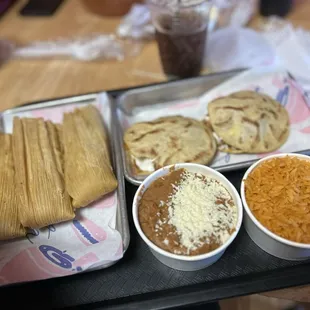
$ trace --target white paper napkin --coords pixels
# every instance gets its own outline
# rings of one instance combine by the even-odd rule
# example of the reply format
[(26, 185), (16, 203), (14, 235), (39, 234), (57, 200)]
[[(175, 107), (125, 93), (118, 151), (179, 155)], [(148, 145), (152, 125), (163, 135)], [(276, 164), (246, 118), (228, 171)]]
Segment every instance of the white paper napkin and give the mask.
[(151, 19), (150, 12), (146, 5), (140, 4), (134, 4), (128, 14), (124, 17), (117, 30), (117, 34), (122, 38), (145, 39), (149, 39), (153, 37), (155, 30), (151, 23)]
[(262, 28), (262, 34), (276, 53), (278, 63), (284, 66), (298, 81), (309, 94), (310, 91), (310, 32), (300, 28), (295, 29), (289, 22), (280, 19), (276, 17), (271, 17), (268, 21)]
[(217, 30), (210, 35), (206, 55), (206, 64), (214, 71), (224, 71), (238, 68), (266, 66), (273, 65), (280, 65), (286, 68), (302, 86), (307, 93), (310, 93), (310, 32), (300, 28), (296, 29), (289, 23), (273, 16), (263, 26), (260, 32), (247, 28), (230, 27)]
[(232, 27), (228, 27), (217, 30), (210, 34), (206, 50), (205, 59), (205, 65), (215, 71), (226, 71), (238, 68), (245, 68), (266, 65), (274, 63), (275, 59), (275, 52), (268, 42), (260, 33), (248, 28)]

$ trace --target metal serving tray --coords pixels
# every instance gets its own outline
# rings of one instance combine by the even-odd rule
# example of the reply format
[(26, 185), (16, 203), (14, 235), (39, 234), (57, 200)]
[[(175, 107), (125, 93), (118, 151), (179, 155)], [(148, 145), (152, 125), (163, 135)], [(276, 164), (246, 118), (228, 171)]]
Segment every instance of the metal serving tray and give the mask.
[[(157, 85), (144, 87), (137, 89), (126, 91), (119, 96), (116, 96), (116, 113), (118, 128), (118, 148), (121, 152), (125, 176), (128, 181), (135, 185), (140, 185), (149, 174), (140, 175), (135, 173), (132, 167), (124, 148), (123, 137), (125, 130), (131, 124), (138, 122), (156, 118), (159, 110), (164, 109), (170, 113), (170, 107), (173, 114), (180, 113), (190, 117), (193, 112), (190, 102), (198, 99), (209, 90), (241, 73), (247, 71), (243, 69), (220, 73), (184, 80), (175, 81)], [(215, 165), (211, 165), (212, 168), (221, 172), (225, 172), (248, 167), (258, 159), (247, 158), (234, 163), (228, 163)], [(295, 153), (310, 154), (310, 150), (299, 150)], [(177, 110), (172, 107), (182, 105), (183, 100), (185, 104)], [(188, 105), (191, 107), (186, 107)]]
[[(116, 216), (116, 229), (121, 234), (123, 243), (123, 255), (129, 246), (130, 237), (128, 220), (126, 203), (125, 184), (123, 174), (122, 160), (119, 152), (114, 150), (113, 136), (115, 136), (116, 126), (115, 122), (113, 121), (114, 117), (114, 110), (111, 104), (112, 100), (108, 95), (111, 118), (111, 127), (108, 128), (110, 139), (109, 139), (111, 150), (113, 167), (118, 181), (117, 195), (119, 200), (117, 213)], [(9, 130), (6, 125), (9, 120), (16, 114), (25, 113), (39, 109), (45, 109), (62, 105), (69, 105), (73, 104), (77, 106), (93, 103), (94, 101), (98, 100), (100, 94), (95, 93), (91, 94), (83, 95), (58, 99), (39, 102), (27, 104), (23, 106), (7, 110), (1, 113), (0, 114), (0, 132), (8, 132)], [(117, 262), (112, 262), (105, 265), (104, 268), (110, 267), (112, 265)], [(90, 271), (95, 269), (90, 268), (86, 271)]]

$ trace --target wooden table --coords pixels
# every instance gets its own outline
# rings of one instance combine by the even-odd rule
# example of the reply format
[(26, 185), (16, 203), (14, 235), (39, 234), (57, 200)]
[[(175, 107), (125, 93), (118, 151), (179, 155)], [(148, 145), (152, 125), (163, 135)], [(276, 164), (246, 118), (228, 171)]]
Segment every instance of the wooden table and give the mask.
[[(83, 62), (72, 60), (12, 60), (2, 66), (0, 72), (0, 111), (28, 102), (64, 96), (126, 87), (163, 81), (166, 79), (162, 72), (155, 42), (151, 42), (145, 45), (142, 52), (138, 57), (127, 59), (123, 62), (111, 61)], [(44, 40), (77, 35), (85, 35), (96, 32), (113, 33), (119, 22), (119, 18), (104, 18), (88, 13), (79, 0), (67, 0), (54, 17), (42, 18), (21, 17), (18, 12), (26, 1), (19, 1), (0, 21), (0, 37), (8, 39), (22, 45), (36, 40)], [(298, 1), (298, 5), (288, 18), (295, 25), (310, 29), (310, 1)], [(310, 301), (310, 287), (274, 292), (268, 294), (276, 297), (306, 301)], [(250, 25), (255, 26), (260, 19), (256, 16)]]
[[(162, 81), (166, 78), (162, 73), (155, 43), (151, 43), (144, 46), (143, 51), (139, 57), (128, 59), (122, 62), (112, 61), (82, 62), (74, 60), (12, 60), (1, 67), (0, 74), (0, 92), (1, 96), (0, 111), (26, 102), (50, 98), (125, 87), (151, 83), (158, 81)], [(108, 33), (113, 33), (120, 20), (116, 18), (104, 18), (88, 13), (79, 0), (67, 0), (59, 10), (56, 15), (48, 18), (32, 17), (22, 17), (17, 13), (26, 1), (21, 1), (7, 14), (0, 21), (0, 37), (10, 39), (21, 44), (39, 40), (54, 39), (60, 37), (71, 37), (77, 35), (85, 35), (97, 32)]]
[[(0, 72), (0, 111), (27, 102), (64, 96), (119, 88), (151, 83), (167, 79), (162, 72), (155, 41), (145, 45), (141, 54), (137, 57), (131, 58), (121, 62), (111, 61), (82, 62), (74, 60), (12, 60), (2, 66)], [(18, 2), (0, 21), (0, 37), (8, 39), (20, 44), (24, 44), (38, 40), (45, 40), (63, 37), (71, 37), (75, 35), (85, 35), (96, 32), (113, 33), (119, 22), (119, 18), (105, 18), (88, 13), (79, 0), (67, 0), (54, 16), (46, 18), (34, 17), (21, 17), (17, 11), (27, 2), (23, 0)], [(298, 5), (296, 9), (289, 18), (294, 24), (310, 29), (310, 21), (309, 17), (310, 7), (310, 1), (304, 1)], [(258, 21), (255, 17), (253, 24)]]

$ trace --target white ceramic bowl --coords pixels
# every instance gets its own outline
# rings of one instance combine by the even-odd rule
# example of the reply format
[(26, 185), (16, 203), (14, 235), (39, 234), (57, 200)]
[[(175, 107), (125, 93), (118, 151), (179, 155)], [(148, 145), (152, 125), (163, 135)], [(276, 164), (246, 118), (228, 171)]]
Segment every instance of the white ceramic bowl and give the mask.
[[(241, 226), (243, 213), (242, 203), (238, 193), (233, 185), (220, 173), (208, 167), (197, 164), (185, 163), (171, 166), (167, 166), (156, 171), (145, 179), (136, 192), (133, 203), (133, 217), (135, 226), (140, 236), (149, 247), (154, 256), (162, 263), (174, 269), (185, 271), (193, 271), (202, 269), (216, 262), (224, 253), (227, 248), (235, 238), (239, 231)], [(141, 228), (138, 218), (138, 207), (139, 201), (142, 195), (152, 182), (161, 177), (169, 173), (171, 168), (174, 166), (176, 169), (183, 168), (190, 172), (197, 173), (214, 178), (223, 184), (230, 193), (237, 208), (238, 214), (238, 218), (236, 228), (234, 232), (224, 244), (218, 248), (206, 254), (191, 256), (175, 255), (160, 248), (153, 243), (146, 237)]]
[(244, 222), (245, 228), (248, 234), (253, 241), (262, 249), (268, 253), (279, 258), (290, 260), (305, 260), (310, 258), (310, 244), (306, 244), (294, 242), (283, 238), (275, 234), (263, 226), (255, 217), (248, 206), (246, 201), (245, 194), (245, 186), (244, 182), (250, 173), (259, 165), (263, 162), (270, 159), (288, 156), (293, 156), (302, 159), (310, 161), (310, 157), (305, 155), (296, 154), (288, 153), (284, 153), (280, 154), (267, 156), (253, 164), (246, 172), (243, 178), (241, 185), (241, 196), (243, 205), (245, 210), (244, 217)]

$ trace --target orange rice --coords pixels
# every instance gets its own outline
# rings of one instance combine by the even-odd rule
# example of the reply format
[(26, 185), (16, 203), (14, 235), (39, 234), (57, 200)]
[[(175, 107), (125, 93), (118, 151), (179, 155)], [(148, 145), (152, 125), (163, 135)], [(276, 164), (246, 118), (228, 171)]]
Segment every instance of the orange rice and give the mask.
[(281, 158), (275, 158), (265, 161), (260, 164), (250, 173), (245, 181), (245, 192), (246, 202), (256, 218), (261, 224), (274, 233), (286, 239), (297, 242), (310, 244), (310, 161), (305, 160), (290, 156), (286, 156)]

